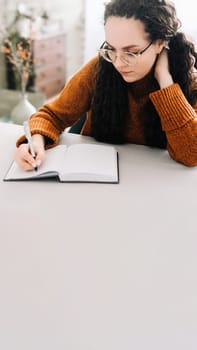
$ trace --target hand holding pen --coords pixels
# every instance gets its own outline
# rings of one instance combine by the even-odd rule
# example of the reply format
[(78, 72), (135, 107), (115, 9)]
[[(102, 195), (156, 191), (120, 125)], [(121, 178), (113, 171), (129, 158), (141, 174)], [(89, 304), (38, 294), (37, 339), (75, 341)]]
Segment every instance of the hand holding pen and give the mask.
[(44, 141), (44, 137), (40, 134), (36, 134), (32, 136), (30, 130), (28, 122), (24, 122), (24, 129), (26, 137), (28, 143), (23, 143), (18, 147), (16, 148), (15, 155), (15, 160), (18, 164), (23, 170), (28, 171), (34, 170), (40, 166), (43, 161), (45, 157)]
[[(24, 125), (24, 130), (28, 143), (31, 156), (32, 156), (35, 160), (36, 156), (34, 149), (33, 142), (30, 130), (28, 121), (26, 121), (22, 124)], [(38, 168), (36, 164), (35, 163), (34, 170), (37, 171), (38, 169)]]

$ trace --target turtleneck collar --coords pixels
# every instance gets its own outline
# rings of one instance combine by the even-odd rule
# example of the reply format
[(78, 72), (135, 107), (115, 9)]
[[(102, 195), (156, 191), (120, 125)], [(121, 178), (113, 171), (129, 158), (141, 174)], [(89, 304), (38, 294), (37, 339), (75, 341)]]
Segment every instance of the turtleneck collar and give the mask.
[(141, 96), (146, 95), (154, 91), (159, 89), (159, 86), (154, 76), (154, 70), (151, 70), (146, 76), (141, 79), (137, 81), (132, 83), (128, 83), (128, 87), (129, 91), (131, 91), (134, 96)]

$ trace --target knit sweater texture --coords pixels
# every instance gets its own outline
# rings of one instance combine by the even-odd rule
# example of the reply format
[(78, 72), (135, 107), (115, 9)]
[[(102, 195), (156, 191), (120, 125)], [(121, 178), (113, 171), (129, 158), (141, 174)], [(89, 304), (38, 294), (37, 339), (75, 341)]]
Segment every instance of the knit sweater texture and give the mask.
[[(128, 92), (130, 115), (125, 142), (145, 145), (144, 130), (145, 119), (148, 118), (146, 110), (146, 104), (149, 98), (151, 100), (160, 118), (162, 126), (167, 138), (167, 149), (171, 157), (175, 160), (189, 166), (197, 165), (197, 102), (194, 107), (188, 103), (179, 85), (176, 83), (160, 90), (152, 72), (139, 81), (129, 84)], [(95, 57), (82, 67), (67, 83), (58, 97), (42, 106), (30, 119), (30, 126), (32, 134), (40, 134), (46, 137), (46, 148), (52, 147), (57, 145), (60, 135), (65, 129), (73, 124), (86, 112), (87, 117), (86, 121), (82, 129), (81, 134), (91, 136), (91, 105), (95, 87), (95, 64), (99, 58)], [(17, 146), (25, 140), (24, 134), (17, 141)]]

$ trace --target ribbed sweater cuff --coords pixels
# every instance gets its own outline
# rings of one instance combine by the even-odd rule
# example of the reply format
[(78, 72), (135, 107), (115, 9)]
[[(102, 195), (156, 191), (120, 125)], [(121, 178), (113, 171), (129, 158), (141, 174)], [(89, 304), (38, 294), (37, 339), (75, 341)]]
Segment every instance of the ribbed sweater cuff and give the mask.
[(160, 117), (163, 130), (166, 131), (171, 131), (179, 128), (185, 125), (188, 121), (192, 120), (196, 117), (196, 113), (192, 107), (188, 102), (185, 97), (179, 85), (176, 83), (164, 88), (156, 91), (150, 94), (150, 98)]
[[(56, 145), (58, 143), (59, 137), (59, 133), (55, 131), (54, 127), (52, 126), (51, 126), (50, 122), (45, 119), (44, 120), (41, 118), (35, 118), (34, 120), (30, 119), (30, 125), (31, 133), (32, 135), (39, 134), (44, 135), (42, 136), (46, 137), (47, 142), (46, 143), (46, 148), (49, 148)], [(26, 142), (26, 138), (25, 135), (23, 135), (16, 141), (16, 145), (17, 147), (22, 143)]]

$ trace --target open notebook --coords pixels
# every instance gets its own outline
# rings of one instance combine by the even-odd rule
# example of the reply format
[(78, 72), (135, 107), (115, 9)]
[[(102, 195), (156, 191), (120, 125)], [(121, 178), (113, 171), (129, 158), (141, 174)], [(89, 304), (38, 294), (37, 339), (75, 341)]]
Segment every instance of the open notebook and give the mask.
[(31, 180), (41, 179), (51, 177), (57, 177), (60, 182), (96, 182), (117, 183), (119, 182), (118, 159), (118, 153), (114, 146), (109, 145), (87, 144), (74, 144), (69, 146), (63, 145), (59, 145), (46, 151), (46, 158), (37, 171), (24, 171), (19, 167), (15, 161), (13, 161), (4, 178), (4, 181)]

